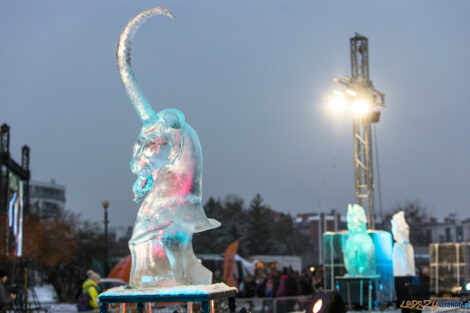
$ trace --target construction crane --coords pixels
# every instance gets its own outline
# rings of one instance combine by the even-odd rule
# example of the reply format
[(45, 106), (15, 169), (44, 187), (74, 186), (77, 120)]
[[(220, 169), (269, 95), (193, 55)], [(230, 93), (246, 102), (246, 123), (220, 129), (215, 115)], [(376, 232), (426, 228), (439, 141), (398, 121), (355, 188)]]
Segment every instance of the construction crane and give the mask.
[(355, 202), (364, 208), (368, 213), (368, 229), (375, 229), (374, 190), (372, 140), (372, 131), (371, 124), (379, 122), (380, 116), (380, 109), (385, 107), (384, 102), (384, 94), (377, 90), (370, 79), (369, 72), (368, 38), (357, 33), (356, 32), (354, 37), (350, 38), (351, 70), (351, 77), (347, 76), (343, 79), (334, 78), (334, 81), (341, 85), (341, 90), (335, 90), (334, 95), (330, 100), (330, 104), (334, 110), (351, 110), (353, 117), (353, 136), (354, 158), (355, 194)]

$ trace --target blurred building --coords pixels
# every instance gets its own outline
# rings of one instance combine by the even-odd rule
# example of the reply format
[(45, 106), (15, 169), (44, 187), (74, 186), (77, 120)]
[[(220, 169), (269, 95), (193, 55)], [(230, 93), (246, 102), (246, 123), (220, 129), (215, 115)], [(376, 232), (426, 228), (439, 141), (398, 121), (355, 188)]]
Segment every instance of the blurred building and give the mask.
[(314, 254), (316, 256), (312, 263), (323, 264), (323, 233), (327, 231), (337, 232), (337, 231), (346, 229), (346, 218), (334, 210), (329, 213), (309, 213), (297, 214), (294, 223), (295, 227), (299, 229), (301, 233), (309, 238), (310, 242), (316, 250)]
[(30, 181), (30, 198), (31, 210), (33, 214), (37, 214), (41, 219), (48, 219), (56, 216), (65, 209), (66, 199), (66, 195), (65, 197), (66, 190), (65, 186), (57, 184), (54, 179), (50, 182)]
[(442, 219), (431, 218), (429, 222), (425, 226), (426, 235), (427, 239), (427, 243), (451, 243), (470, 242), (470, 218), (462, 219), (457, 218), (455, 214), (452, 214)]

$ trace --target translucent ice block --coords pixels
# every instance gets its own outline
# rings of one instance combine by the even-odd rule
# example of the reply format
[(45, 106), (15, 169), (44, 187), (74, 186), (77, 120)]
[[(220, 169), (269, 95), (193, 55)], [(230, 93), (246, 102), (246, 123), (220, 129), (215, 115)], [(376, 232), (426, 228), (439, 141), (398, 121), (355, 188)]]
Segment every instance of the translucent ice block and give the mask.
[(120, 36), (117, 52), (118, 66), (124, 86), (143, 124), (142, 129), (135, 145), (131, 166), (132, 172), (138, 176), (133, 188), (136, 202), (144, 199), (137, 216), (129, 246), (132, 257), (132, 265), (130, 283), (131, 287), (165, 287), (192, 284), (211, 284), (212, 273), (198, 262), (192, 248), (192, 234), (217, 227), (221, 224), (215, 220), (207, 218), (201, 205), (201, 194), (202, 156), (200, 143), (197, 134), (185, 120), (183, 113), (175, 109), (165, 109), (156, 113), (147, 101), (136, 83), (130, 64), (130, 51), (131, 39), (140, 25), (150, 16), (161, 14), (173, 17), (167, 9), (155, 8), (142, 12), (130, 21)]
[(347, 218), (348, 238), (345, 245), (344, 260), (345, 266), (349, 276), (363, 276), (376, 274), (375, 259), (375, 248), (373, 242), (368, 233), (366, 227), (366, 218), (364, 210), (361, 206), (356, 204), (348, 206)]
[(391, 221), (392, 229), (392, 233), (395, 240), (396, 241), (393, 248), (393, 260), (394, 276), (404, 276), (415, 275), (414, 249), (413, 248), (409, 241), (409, 227), (405, 219), (404, 212), (400, 211), (394, 215)]

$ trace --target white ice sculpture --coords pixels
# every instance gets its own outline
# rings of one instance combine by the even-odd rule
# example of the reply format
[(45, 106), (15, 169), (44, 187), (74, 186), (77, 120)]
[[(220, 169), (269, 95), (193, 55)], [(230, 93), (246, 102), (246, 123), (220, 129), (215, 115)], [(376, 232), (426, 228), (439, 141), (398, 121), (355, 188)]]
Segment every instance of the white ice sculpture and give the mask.
[(136, 202), (144, 199), (137, 216), (129, 246), (132, 257), (132, 266), (129, 285), (136, 288), (149, 287), (170, 287), (182, 285), (211, 285), (212, 273), (199, 263), (193, 251), (192, 242), (193, 233), (207, 230), (220, 226), (219, 222), (207, 218), (201, 205), (202, 185), (202, 156), (200, 143), (197, 134), (190, 125), (186, 123), (183, 113), (175, 109), (164, 109), (156, 113), (146, 99), (137, 84), (131, 67), (130, 58), (131, 39), (140, 25), (149, 17), (160, 14), (173, 18), (168, 10), (161, 8), (153, 8), (140, 13), (128, 23), (120, 36), (117, 51), (117, 61), (122, 82), (143, 124), (142, 128), (134, 148), (131, 171), (138, 176), (133, 188)]
[(394, 215), (391, 221), (392, 233), (395, 240), (396, 241), (393, 248), (393, 266), (394, 276), (406, 276), (415, 275), (414, 250), (412, 246), (409, 242), (409, 227), (405, 219), (404, 212), (400, 211)]

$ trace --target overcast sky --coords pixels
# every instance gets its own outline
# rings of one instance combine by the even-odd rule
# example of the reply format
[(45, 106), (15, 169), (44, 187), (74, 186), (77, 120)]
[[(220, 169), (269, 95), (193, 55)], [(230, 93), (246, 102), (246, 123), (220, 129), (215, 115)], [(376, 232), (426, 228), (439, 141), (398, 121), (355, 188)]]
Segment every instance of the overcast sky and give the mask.
[(335, 86), (331, 78), (350, 75), (349, 39), (356, 31), (369, 38), (371, 77), (376, 87), (386, 94), (386, 107), (377, 128), (377, 134), (384, 210), (390, 210), (399, 202), (418, 199), (434, 214), (442, 216), (454, 211), (463, 217), (469, 215), (470, 158), (469, 53), (470, 1), (323, 1), (265, 0), (149, 1), (24, 0), (0, 2), (0, 121), (11, 125), (11, 151), (18, 160), (22, 144), (30, 145), (33, 180), (55, 180), (67, 187), (67, 207), (94, 220), (102, 220), (101, 202), (109, 199), (111, 224), (132, 225), (139, 206), (132, 202), (132, 185), (135, 179), (129, 168), (133, 145), (142, 126), (120, 82), (116, 66), (115, 51), (119, 35), (128, 20), (144, 9), (159, 6), (168, 7), (177, 18), (173, 21), (165, 17), (153, 18), (142, 27), (135, 37), (133, 48), (133, 66), (139, 83), (155, 110), (171, 107), (179, 108), (200, 137), (204, 157), (203, 199), (235, 193), (249, 200), (258, 192), (274, 210), (292, 213), (327, 211), (336, 206), (344, 213), (348, 204), (354, 201), (352, 130), (351, 116), (332, 115), (326, 108), (326, 98)]

